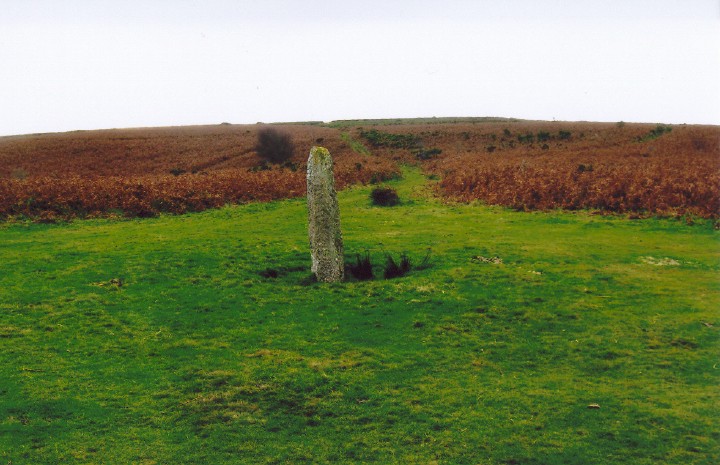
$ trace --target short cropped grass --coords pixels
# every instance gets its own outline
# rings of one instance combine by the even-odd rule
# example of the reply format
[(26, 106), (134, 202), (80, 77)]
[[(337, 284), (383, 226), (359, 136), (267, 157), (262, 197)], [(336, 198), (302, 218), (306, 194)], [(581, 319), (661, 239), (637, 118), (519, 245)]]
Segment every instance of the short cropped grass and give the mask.
[[(189, 215), (125, 221), (98, 220), (59, 225), (16, 224), (0, 226), (0, 464), (293, 464), (304, 463), (455, 464), (720, 464), (718, 422), (718, 341), (720, 297), (720, 234), (707, 222), (689, 226), (673, 220), (632, 220), (579, 213), (522, 213), (476, 205), (445, 205), (426, 198), (423, 177), (411, 170), (394, 184), (403, 202), (392, 209), (371, 206), (368, 188), (353, 188), (339, 194), (347, 260), (368, 252), (376, 267), (374, 280), (319, 285), (310, 279), (305, 202), (297, 200), (239, 206)], [(385, 253), (420, 260), (431, 250), (430, 266), (391, 280), (381, 279)]]

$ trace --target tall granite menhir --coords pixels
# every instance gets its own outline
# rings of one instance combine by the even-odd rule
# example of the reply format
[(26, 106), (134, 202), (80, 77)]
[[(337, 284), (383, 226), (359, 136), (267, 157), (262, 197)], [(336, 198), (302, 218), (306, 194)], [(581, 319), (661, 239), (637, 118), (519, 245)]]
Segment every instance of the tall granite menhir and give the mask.
[(344, 279), (344, 267), (343, 246), (340, 225), (339, 210), (334, 183), (332, 158), (328, 150), (322, 147), (313, 147), (310, 152), (307, 165), (307, 196), (309, 216), (309, 235), (312, 263), (312, 271), (320, 282), (338, 282)]

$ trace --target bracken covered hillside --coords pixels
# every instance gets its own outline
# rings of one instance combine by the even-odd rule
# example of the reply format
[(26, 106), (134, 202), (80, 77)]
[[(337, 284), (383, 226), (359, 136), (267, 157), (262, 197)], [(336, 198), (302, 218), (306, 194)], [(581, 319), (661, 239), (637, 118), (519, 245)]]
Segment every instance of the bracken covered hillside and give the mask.
[(380, 127), (356, 129), (356, 134), (374, 146), (373, 152), (389, 158), (408, 157), (421, 160), (426, 170), (440, 178), (439, 193), (448, 198), (460, 201), (481, 201), (485, 203), (509, 206), (520, 210), (587, 209), (608, 212), (669, 216), (687, 215), (716, 218), (720, 212), (720, 127), (702, 126), (610, 123), (504, 122), (496, 123)]
[(163, 212), (182, 213), (247, 201), (262, 201), (301, 196), (305, 193), (305, 160), (311, 146), (319, 144), (327, 147), (335, 157), (337, 183), (340, 188), (348, 184), (373, 182), (396, 176), (399, 172), (395, 163), (381, 158), (355, 154), (341, 138), (339, 131), (313, 125), (286, 125), (273, 127), (291, 136), (295, 150), (294, 158), (282, 164), (268, 164), (257, 156), (255, 149), (259, 125), (221, 125), (216, 126), (93, 131), (0, 138), (0, 217), (28, 217), (48, 221), (58, 218), (113, 216), (153, 216)]
[(327, 147), (335, 158), (337, 184), (370, 183), (398, 176), (400, 163), (416, 163), (440, 180), (437, 193), (453, 201), (479, 201), (523, 210), (582, 209), (640, 215), (719, 217), (720, 211), (720, 127), (652, 124), (539, 122), (489, 119), (439, 120), (346, 121), (327, 124), (288, 124), (271, 126), (291, 136), (295, 157), (281, 165), (267, 164), (256, 153), (257, 134), (263, 125), (239, 125), (91, 131), (0, 138), (0, 218), (31, 218), (37, 220), (107, 216), (153, 216), (163, 212), (181, 213), (241, 202), (302, 196), (305, 192), (304, 170), (306, 157), (313, 144)]

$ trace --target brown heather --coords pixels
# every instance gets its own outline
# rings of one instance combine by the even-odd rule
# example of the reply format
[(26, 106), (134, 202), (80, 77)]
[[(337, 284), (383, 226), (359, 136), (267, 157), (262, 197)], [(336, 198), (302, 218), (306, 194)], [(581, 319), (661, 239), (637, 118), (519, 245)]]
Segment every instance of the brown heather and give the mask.
[[(488, 204), (508, 206), (519, 210), (588, 209), (601, 212), (628, 213), (638, 216), (696, 216), (716, 219), (720, 214), (720, 126), (704, 126), (604, 123), (519, 122), (515, 123), (498, 123), (377, 127), (377, 129), (398, 134), (415, 134), (425, 150), (436, 148), (442, 150), (441, 155), (424, 163), (425, 170), (439, 177), (438, 193), (448, 199), (465, 202), (478, 201)], [(374, 151), (396, 158), (402, 151), (385, 147)]]
[(341, 139), (338, 131), (322, 127), (303, 125), (288, 125), (281, 128), (292, 135), (297, 151), (296, 158), (287, 166), (265, 166), (254, 151), (258, 126), (227, 126), (96, 131), (0, 138), (0, 219), (24, 217), (42, 221), (111, 216), (148, 217), (163, 213), (182, 213), (250, 201), (266, 201), (305, 195), (305, 159), (310, 146), (320, 141), (331, 150), (336, 159), (336, 184), (341, 188), (349, 184), (364, 183), (396, 176), (399, 171), (395, 163), (388, 160), (355, 154)]
[[(397, 162), (422, 163), (425, 172), (439, 176), (438, 194), (451, 200), (509, 206), (518, 210), (588, 209), (606, 213), (626, 213), (636, 216), (696, 216), (717, 219), (720, 215), (720, 126), (702, 126), (607, 123), (521, 122), (488, 122), (399, 124), (373, 126), (364, 121), (342, 130), (318, 125), (282, 125), (278, 127), (292, 137), (296, 156), (287, 167), (267, 167), (254, 151), (260, 125), (225, 125), (194, 127), (90, 131), (0, 138), (0, 219), (25, 217), (43, 221), (64, 218), (116, 216), (153, 216), (163, 212), (182, 213), (249, 201), (264, 201), (305, 195), (305, 165), (310, 146), (323, 145), (333, 154), (337, 187), (386, 179), (398, 175)], [(385, 133), (415, 136), (413, 147), (372, 146), (361, 134), (373, 128)], [(341, 130), (372, 149), (372, 156), (356, 154), (341, 136)], [(434, 158), (419, 162), (413, 154), (420, 150), (432, 153), (434, 148), (442, 151)]]
[(432, 170), (444, 173), (440, 188), (445, 196), (463, 201), (480, 200), (490, 204), (504, 205), (523, 210), (547, 209), (595, 209), (603, 212), (634, 213), (642, 215), (678, 216), (687, 214), (716, 219), (720, 211), (720, 132), (718, 128), (677, 127), (654, 140), (640, 141), (650, 130), (646, 127), (602, 127), (596, 128), (579, 126), (573, 129), (569, 141), (534, 142), (533, 147), (517, 147), (491, 153), (465, 154), (436, 164)]

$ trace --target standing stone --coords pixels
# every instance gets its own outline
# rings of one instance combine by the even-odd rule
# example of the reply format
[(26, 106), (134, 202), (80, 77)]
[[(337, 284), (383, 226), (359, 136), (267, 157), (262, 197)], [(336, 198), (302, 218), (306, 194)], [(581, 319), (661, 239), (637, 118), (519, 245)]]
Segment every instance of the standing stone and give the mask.
[(312, 147), (307, 164), (307, 194), (309, 217), (309, 235), (312, 263), (312, 271), (320, 282), (338, 282), (344, 279), (344, 265), (343, 246), (340, 226), (339, 209), (334, 185), (333, 168), (333, 162), (328, 149), (321, 147)]

